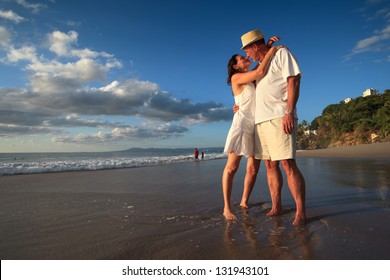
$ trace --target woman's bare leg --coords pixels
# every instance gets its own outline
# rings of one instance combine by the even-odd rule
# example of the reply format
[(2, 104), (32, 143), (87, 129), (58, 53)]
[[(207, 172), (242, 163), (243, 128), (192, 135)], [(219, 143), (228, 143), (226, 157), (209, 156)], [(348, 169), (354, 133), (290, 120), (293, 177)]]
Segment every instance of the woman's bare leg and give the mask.
[(258, 160), (253, 157), (249, 157), (247, 160), (247, 165), (245, 178), (244, 182), (244, 186), (243, 193), (241, 201), (240, 206), (244, 208), (248, 208), (248, 203), (250, 195), (253, 189), (256, 182), (258, 172), (260, 165), (260, 160)]
[(231, 195), (233, 184), (234, 177), (238, 169), (240, 163), (241, 157), (233, 153), (228, 154), (228, 159), (222, 175), (222, 186), (224, 202), (224, 209), (223, 214), (227, 220), (236, 220), (237, 218), (234, 214), (231, 207)]

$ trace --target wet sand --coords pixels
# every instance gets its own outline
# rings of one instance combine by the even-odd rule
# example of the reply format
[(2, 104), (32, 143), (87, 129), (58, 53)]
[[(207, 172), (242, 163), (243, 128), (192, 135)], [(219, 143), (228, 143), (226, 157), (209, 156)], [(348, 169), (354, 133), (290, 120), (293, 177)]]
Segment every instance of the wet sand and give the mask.
[(73, 172), (4, 176), (0, 176), (0, 256), (2, 260), (13, 259), (37, 260), (56, 259), (114, 259), (176, 260), (227, 259), (255, 259), (276, 260), (291, 259), (334, 260), (340, 259), (357, 260), (390, 259), (390, 245), (388, 238), (390, 234), (390, 143), (375, 144), (314, 151), (299, 152), (298, 164), (306, 179), (308, 225), (300, 227), (292, 226), (295, 207), (287, 186), (283, 188), (284, 215), (273, 218), (266, 217), (270, 202), (263, 164), (253, 193), (249, 210), (241, 210), (239, 206), (245, 169), (242, 165), (236, 176), (232, 199), (239, 222), (226, 222), (222, 217), (223, 202), (220, 182), (225, 160), (203, 161), (150, 167), (84, 172)]

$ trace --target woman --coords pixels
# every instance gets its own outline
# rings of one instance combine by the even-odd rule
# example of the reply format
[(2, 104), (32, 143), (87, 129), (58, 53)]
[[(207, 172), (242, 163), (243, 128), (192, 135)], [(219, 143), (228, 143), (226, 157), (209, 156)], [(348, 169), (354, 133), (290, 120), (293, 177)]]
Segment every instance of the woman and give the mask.
[[(246, 57), (236, 54), (231, 57), (228, 64), (228, 84), (231, 85), (236, 104), (240, 109), (234, 115), (231, 127), (228, 134), (225, 146), (224, 153), (228, 154), (227, 162), (222, 175), (222, 185), (224, 201), (224, 210), (223, 214), (227, 220), (236, 220), (237, 218), (234, 214), (231, 207), (230, 202), (234, 176), (238, 169), (242, 156), (247, 157), (247, 164), (243, 195), (241, 201), (240, 206), (244, 208), (248, 208), (248, 200), (255, 183), (257, 174), (260, 166), (260, 160), (254, 159), (254, 132), (255, 124), (254, 120), (255, 104), (255, 80), (263, 77), (267, 72), (270, 62), (277, 50), (284, 46), (272, 47), (265, 57), (261, 64), (256, 69), (249, 71), (251, 63)], [(269, 47), (280, 38), (272, 37), (268, 42)]]

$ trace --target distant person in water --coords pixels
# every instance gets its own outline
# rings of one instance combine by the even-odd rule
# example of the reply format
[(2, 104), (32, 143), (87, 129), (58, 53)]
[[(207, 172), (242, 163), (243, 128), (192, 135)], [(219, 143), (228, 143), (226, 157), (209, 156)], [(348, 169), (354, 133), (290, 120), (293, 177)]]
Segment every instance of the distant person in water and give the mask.
[(201, 155), (201, 159), (204, 159), (204, 152), (202, 151)]
[[(255, 80), (263, 77), (266, 73), (271, 60), (278, 49), (283, 46), (273, 47), (269, 53), (255, 70), (249, 71), (251, 64), (248, 58), (238, 54), (233, 55), (228, 62), (228, 76), (227, 83), (231, 86), (235, 102), (241, 108), (234, 115), (231, 127), (228, 133), (224, 149), (224, 153), (228, 155), (227, 162), (222, 175), (222, 186), (224, 202), (224, 208), (223, 215), (228, 220), (236, 220), (237, 218), (232, 209), (231, 204), (231, 196), (234, 177), (239, 167), (242, 156), (247, 157), (247, 163), (246, 174), (244, 182), (244, 188), (240, 206), (244, 208), (248, 208), (248, 200), (256, 181), (257, 174), (260, 166), (260, 160), (254, 159), (255, 123)], [(269, 47), (280, 38), (272, 37), (268, 42)]]
[(195, 148), (194, 151), (194, 156), (195, 160), (199, 160), (199, 152), (197, 148)]

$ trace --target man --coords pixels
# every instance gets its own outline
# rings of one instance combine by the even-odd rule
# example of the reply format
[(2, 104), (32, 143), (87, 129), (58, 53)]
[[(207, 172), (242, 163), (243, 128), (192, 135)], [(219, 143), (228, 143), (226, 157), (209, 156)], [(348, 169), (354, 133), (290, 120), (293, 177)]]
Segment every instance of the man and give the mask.
[[(268, 216), (278, 215), (282, 211), (281, 200), (282, 176), (278, 161), (281, 161), (283, 168), (286, 173), (288, 185), (296, 204), (296, 212), (293, 225), (302, 225), (306, 223), (305, 199), (305, 180), (297, 165), (295, 160), (296, 154), (296, 131), (297, 127), (296, 106), (299, 95), (301, 73), (298, 65), (295, 59), (291, 53), (286, 47), (278, 50), (271, 62), (267, 74), (261, 79), (256, 81), (256, 100), (255, 121), (256, 125), (255, 142), (255, 158), (264, 160), (267, 172), (267, 176), (272, 202), (272, 208)], [(265, 44), (264, 35), (257, 29), (248, 32), (241, 37), (242, 43), (242, 48), (252, 60), (261, 62), (270, 48)]]

